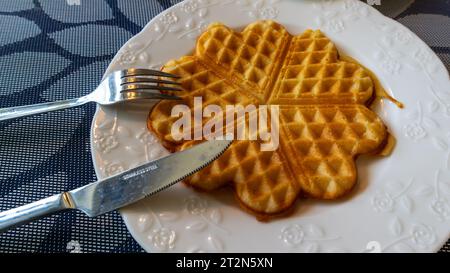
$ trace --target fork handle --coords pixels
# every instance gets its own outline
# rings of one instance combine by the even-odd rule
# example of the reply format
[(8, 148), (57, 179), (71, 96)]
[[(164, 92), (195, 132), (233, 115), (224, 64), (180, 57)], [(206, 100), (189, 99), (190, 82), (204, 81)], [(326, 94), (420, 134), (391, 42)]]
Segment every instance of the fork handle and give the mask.
[(16, 118), (37, 114), (47, 112), (59, 110), (78, 106), (83, 105), (91, 100), (87, 97), (82, 97), (80, 98), (58, 101), (38, 104), (21, 106), (6, 108), (0, 108), (0, 121)]

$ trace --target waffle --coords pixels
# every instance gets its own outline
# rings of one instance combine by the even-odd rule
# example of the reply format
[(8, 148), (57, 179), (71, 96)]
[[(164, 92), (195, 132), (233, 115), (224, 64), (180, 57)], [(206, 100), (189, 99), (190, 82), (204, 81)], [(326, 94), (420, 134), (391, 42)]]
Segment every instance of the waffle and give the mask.
[(292, 39), (275, 89), (268, 103), (275, 104), (290, 105), (331, 104), (347, 104), (351, 103), (362, 104), (368, 102), (372, 98), (374, 90), (374, 84), (368, 72), (361, 66), (355, 63), (340, 61), (338, 52), (334, 44), (319, 31), (307, 30), (301, 35)]
[(283, 52), (289, 41), (290, 36), (282, 26), (272, 21), (262, 21), (250, 25), (241, 33), (237, 33), (221, 24), (216, 23), (211, 25), (205, 33), (201, 35), (197, 42), (196, 55), (205, 60), (212, 68), (241, 86), (245, 89), (252, 89), (252, 94), (263, 100), (268, 94), (268, 88), (276, 78), (282, 59)]
[(287, 158), (295, 159), (289, 161), (295, 170), (302, 170), (295, 173), (303, 191), (307, 192), (311, 196), (324, 199), (336, 199), (351, 190), (356, 181), (355, 157), (360, 154), (377, 153), (387, 139), (387, 134), (385, 126), (375, 114), (362, 105), (344, 105), (328, 106), (317, 105), (313, 106), (299, 106), (283, 107), (280, 112), (281, 141), (284, 145), (284, 151)]
[[(374, 80), (364, 68), (356, 63), (341, 60), (334, 44), (318, 30), (308, 30), (298, 36), (291, 36), (284, 27), (272, 21), (259, 21), (249, 25), (241, 32), (236, 32), (221, 24), (213, 23), (198, 39), (196, 49), (193, 55), (168, 62), (162, 70), (181, 76), (180, 81), (184, 91), (179, 94), (187, 107), (193, 111), (193, 100), (197, 95), (203, 98), (203, 105), (216, 104), (224, 109), (226, 105), (280, 105), (280, 146), (276, 151), (264, 152), (260, 150), (261, 141), (241, 140), (235, 141), (223, 155), (209, 166), (186, 179), (187, 184), (203, 190), (210, 191), (226, 185), (232, 185), (240, 202), (244, 207), (260, 217), (279, 214), (288, 210), (303, 191), (305, 195), (321, 199), (336, 199), (348, 193), (357, 182), (356, 157), (361, 154), (377, 154), (382, 150), (388, 138), (387, 129), (379, 117), (367, 108), (375, 95)], [(148, 126), (163, 142), (165, 146), (173, 151), (186, 149), (197, 142), (174, 140), (170, 130), (172, 124), (179, 117), (171, 117), (171, 108), (180, 102), (160, 101), (149, 113)], [(197, 124), (203, 124), (211, 119), (206, 118)], [(223, 120), (224, 126), (232, 126), (228, 121)], [(233, 121), (235, 125), (241, 121)]]
[[(187, 178), (185, 182), (189, 185), (202, 190), (209, 191), (219, 188), (226, 185), (233, 185), (237, 198), (242, 206), (256, 215), (259, 219), (263, 220), (267, 217), (276, 215), (288, 210), (296, 200), (300, 190), (300, 185), (296, 180), (283, 154), (278, 151), (262, 151), (260, 146), (261, 142), (257, 140), (253, 141), (247, 140), (236, 140), (232, 144), (221, 157), (216, 160), (202, 170)], [(195, 142), (188, 142), (180, 147), (181, 151), (193, 145)]]
[[(194, 124), (194, 101), (195, 97), (200, 97), (203, 99), (202, 108), (210, 104), (219, 105), (225, 111), (225, 105), (240, 105), (245, 106), (251, 104), (258, 105), (259, 101), (252, 96), (247, 94), (227, 80), (223, 78), (210, 69), (197, 58), (193, 56), (186, 56), (178, 60), (174, 60), (169, 62), (165, 65), (163, 70), (181, 77), (179, 81), (184, 91), (176, 93), (183, 101), (171, 101), (167, 100), (159, 102), (152, 110), (148, 122), (148, 127), (162, 140), (166, 148), (173, 150), (179, 145), (184, 142), (171, 133), (171, 129), (174, 122), (180, 118), (170, 116), (173, 106), (182, 104), (192, 109), (191, 114), (191, 124)], [(194, 139), (194, 132), (202, 129), (204, 124), (212, 118), (207, 118), (199, 121), (200, 128), (194, 128), (190, 139)]]

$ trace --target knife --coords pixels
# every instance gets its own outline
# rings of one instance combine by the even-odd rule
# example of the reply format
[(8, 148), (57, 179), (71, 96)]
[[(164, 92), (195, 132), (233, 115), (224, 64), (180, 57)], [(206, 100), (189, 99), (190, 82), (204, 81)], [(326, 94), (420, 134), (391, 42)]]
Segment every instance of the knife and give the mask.
[(203, 168), (216, 159), (231, 145), (232, 140), (210, 140), (191, 148), (142, 165), (106, 179), (98, 181), (76, 189), (49, 197), (8, 211), (0, 212), (0, 233), (11, 228), (59, 211), (71, 209), (78, 209), (90, 217), (94, 217), (130, 204), (161, 191)]

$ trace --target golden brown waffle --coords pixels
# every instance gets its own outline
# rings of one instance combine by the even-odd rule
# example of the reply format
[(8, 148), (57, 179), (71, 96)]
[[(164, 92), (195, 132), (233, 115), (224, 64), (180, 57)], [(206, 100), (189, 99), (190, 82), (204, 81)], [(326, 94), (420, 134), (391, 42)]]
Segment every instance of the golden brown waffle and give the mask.
[[(185, 180), (190, 185), (200, 189), (208, 191), (216, 189), (225, 185), (233, 185), (238, 199), (243, 206), (257, 215), (260, 219), (264, 219), (267, 215), (275, 215), (288, 209), (296, 200), (300, 190), (300, 186), (293, 175), (283, 154), (278, 151), (261, 151), (260, 145), (261, 141), (236, 140), (221, 157), (213, 162), (200, 172), (196, 173)], [(182, 150), (191, 146), (194, 142), (188, 142), (181, 147)]]
[[(379, 118), (365, 106), (374, 97), (374, 82), (365, 69), (355, 63), (340, 61), (335, 45), (319, 31), (306, 31), (300, 36), (292, 36), (280, 25), (272, 21), (259, 21), (246, 27), (242, 32), (238, 33), (220, 24), (214, 23), (199, 37), (194, 55), (168, 62), (162, 70), (182, 76), (180, 81), (185, 91), (180, 94), (184, 102), (192, 111), (194, 97), (203, 97), (203, 107), (210, 104), (224, 105), (275, 104), (280, 105), (280, 148), (273, 152), (261, 152), (259, 141), (235, 141), (223, 155), (209, 166), (185, 180), (190, 185), (205, 190), (212, 190), (227, 184), (234, 186), (238, 198), (243, 206), (260, 216), (277, 214), (286, 211), (295, 201), (301, 190), (310, 196), (325, 199), (335, 199), (347, 193), (354, 185), (357, 179), (355, 160), (358, 155), (376, 153), (382, 149), (387, 139), (388, 134), (385, 126)], [(193, 141), (174, 141), (170, 133), (171, 126), (178, 117), (171, 117), (171, 108), (180, 102), (162, 101), (155, 106), (148, 117), (148, 127), (172, 150), (184, 149), (196, 143)]]
[(301, 35), (293, 38), (288, 50), (275, 90), (272, 94), (270, 101), (273, 104), (294, 105), (355, 103), (359, 103), (363, 104), (372, 98), (374, 85), (372, 80), (364, 68), (357, 64), (348, 62), (340, 61), (338, 56), (338, 52), (334, 44), (318, 30), (317, 31), (307, 30)]
[(281, 142), (284, 146), (283, 150), (294, 170), (302, 170), (296, 172), (301, 188), (311, 196), (326, 199), (335, 199), (345, 194), (355, 185), (356, 177), (355, 157), (360, 154), (373, 153), (379, 151), (380, 145), (384, 143), (387, 138), (386, 128), (379, 118), (367, 108), (361, 105), (345, 105), (327, 106), (318, 105), (314, 106), (295, 106), (281, 107), (280, 126), (282, 131), (280, 136)]
[(269, 86), (276, 80), (276, 75), (281, 62), (284, 49), (289, 42), (290, 36), (282, 26), (272, 21), (261, 21), (250, 25), (241, 33), (237, 33), (221, 24), (216, 23), (211, 25), (205, 33), (201, 35), (197, 42), (196, 55), (205, 60), (212, 68), (246, 89), (250, 88), (254, 91), (250, 93), (260, 98), (264, 99)]
[[(249, 95), (241, 91), (235, 86), (228, 81), (222, 78), (206, 66), (195, 57), (191, 56), (187, 56), (177, 60), (168, 62), (164, 67), (164, 71), (178, 75), (182, 78), (179, 81), (184, 91), (176, 94), (184, 100), (180, 101), (162, 101), (154, 107), (148, 120), (148, 126), (163, 141), (166, 147), (172, 150), (178, 144), (180, 144), (184, 141), (175, 141), (171, 133), (172, 125), (179, 117), (171, 117), (171, 112), (174, 105), (183, 104), (188, 106), (192, 111), (191, 124), (194, 124), (194, 97), (201, 97), (203, 100), (202, 108), (210, 104), (215, 104), (221, 106), (224, 110), (226, 105), (246, 105), (251, 104), (258, 105), (258, 101)], [(210, 119), (206, 119), (201, 122), (202, 126)], [(193, 134), (190, 139), (193, 139)]]

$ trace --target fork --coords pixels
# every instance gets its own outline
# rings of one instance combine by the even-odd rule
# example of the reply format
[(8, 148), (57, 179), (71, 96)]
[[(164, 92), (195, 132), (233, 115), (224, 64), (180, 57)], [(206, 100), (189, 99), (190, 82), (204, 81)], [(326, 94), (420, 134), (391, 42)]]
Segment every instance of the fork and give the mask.
[(114, 72), (107, 76), (93, 92), (85, 96), (78, 98), (52, 102), (30, 105), (6, 108), (0, 109), (0, 121), (42, 113), (52, 111), (64, 109), (79, 106), (91, 102), (95, 102), (101, 105), (111, 105), (119, 103), (145, 99), (163, 99), (176, 100), (181, 98), (174, 96), (153, 91), (181, 91), (180, 84), (174, 80), (168, 80), (180, 78), (178, 76), (171, 74), (155, 70), (143, 69), (137, 69), (133, 68)]

